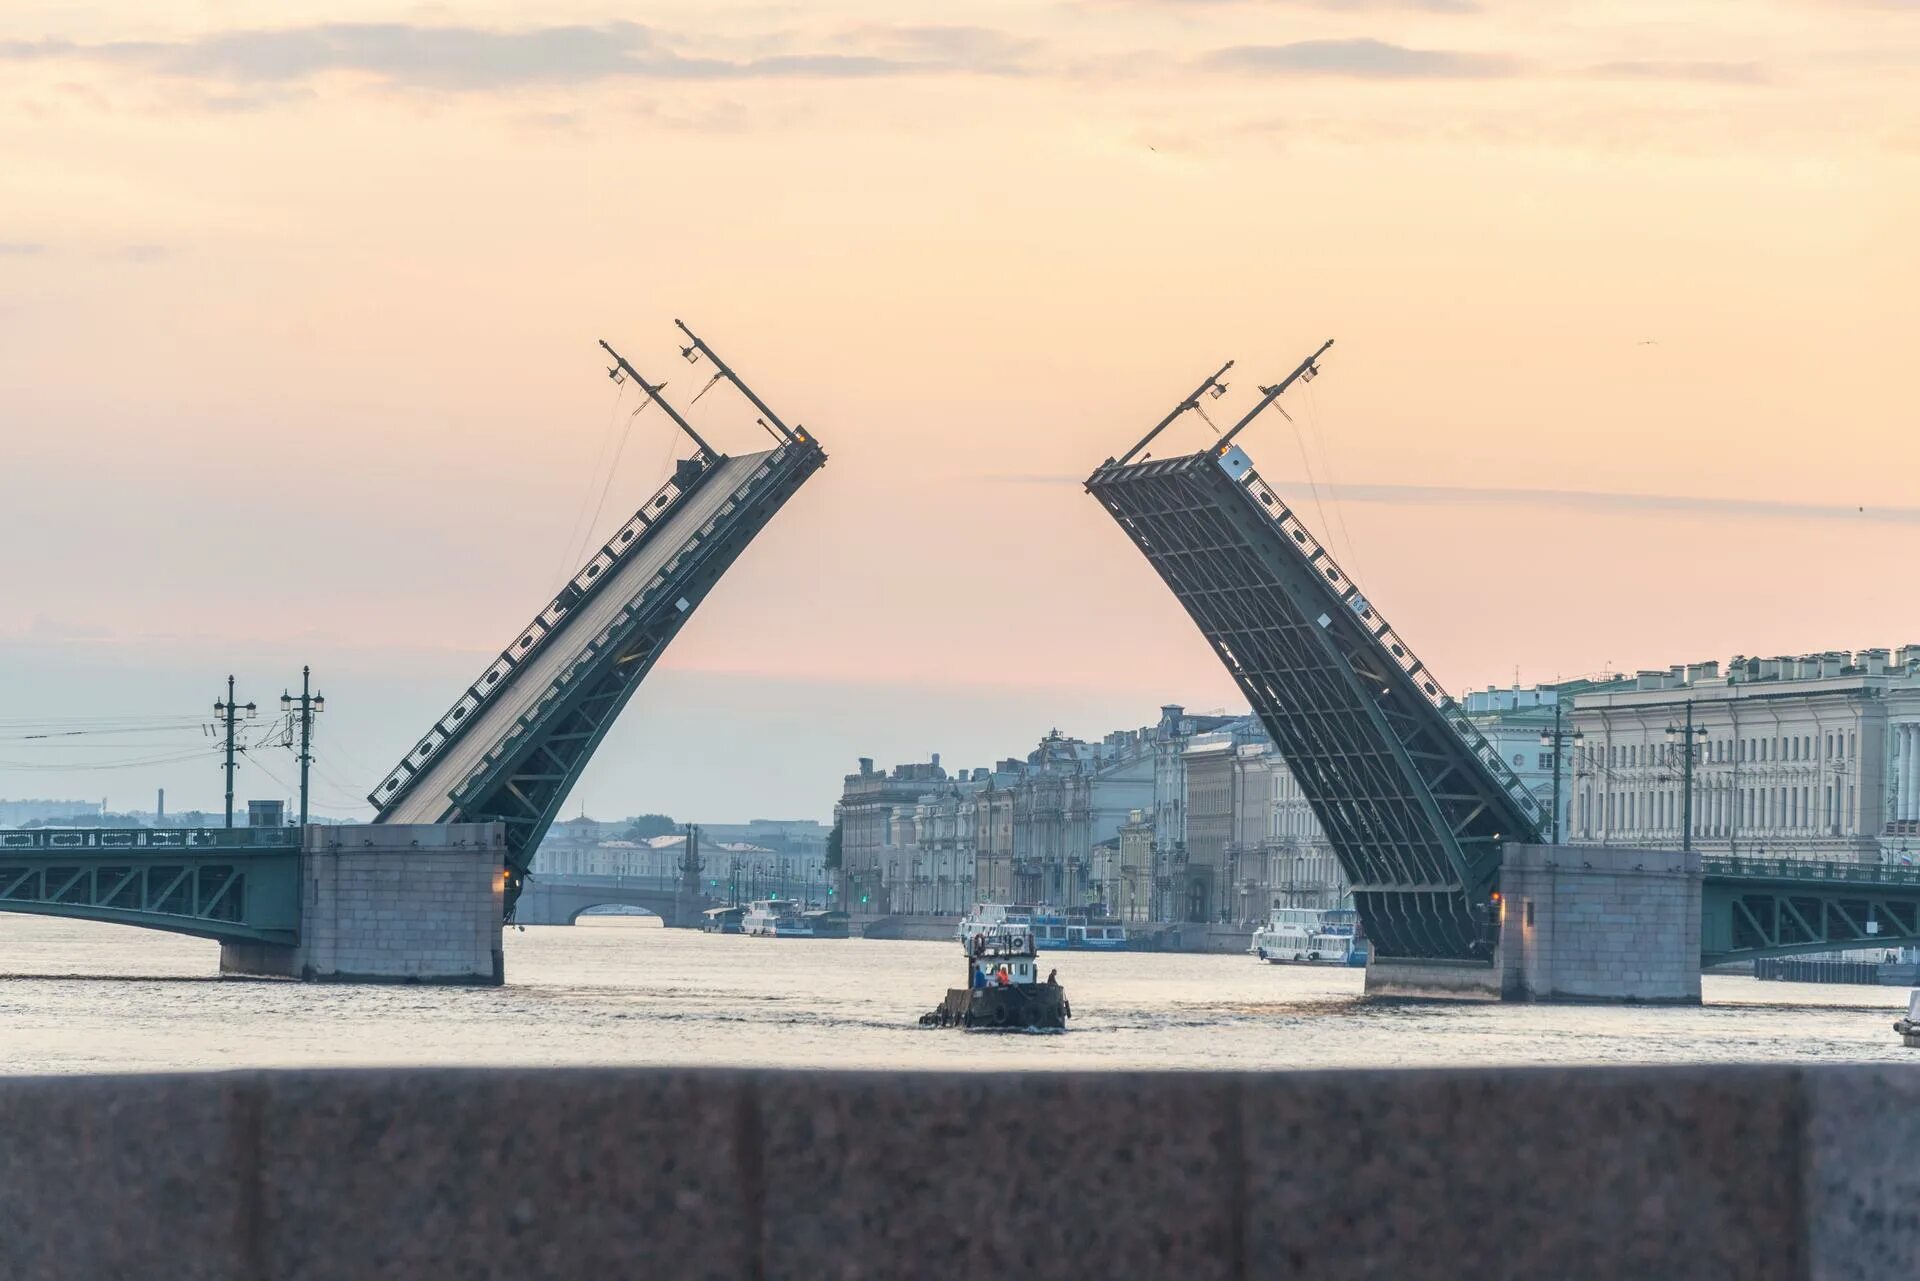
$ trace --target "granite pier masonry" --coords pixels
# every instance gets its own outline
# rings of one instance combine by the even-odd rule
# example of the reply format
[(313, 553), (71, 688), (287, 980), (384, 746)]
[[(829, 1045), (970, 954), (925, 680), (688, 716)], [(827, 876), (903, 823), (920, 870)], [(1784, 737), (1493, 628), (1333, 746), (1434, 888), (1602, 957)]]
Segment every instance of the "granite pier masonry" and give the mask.
[(1488, 962), (1387, 960), (1369, 966), (1366, 988), (1371, 995), (1452, 999), (1552, 1000), (1699, 1004), (1701, 997), (1702, 868), (1699, 854), (1660, 850), (1511, 844), (1505, 847), (1500, 877), (1496, 944)]
[(291, 946), (231, 941), (221, 943), (222, 974), (297, 978), (311, 981), (464, 984), (500, 984), (504, 978), (502, 939), (504, 828), (498, 823), (310, 826), (306, 830), (301, 873), (299, 942)]
[[(1462, 1279), (1814, 1281), (1915, 1276), (1920, 1264), (1920, 1067), (1719, 1067), (1231, 1074), (879, 1074), (576, 1070), (269, 1073), (0, 1080), (0, 1276), (52, 1281), (383, 1281), (388, 1278), (801, 1278), (1016, 1277), (1028, 1281), (1092, 1277), (1229, 1281), (1458, 1281)], [(1273, 1153), (1313, 1153), (1303, 1169)]]

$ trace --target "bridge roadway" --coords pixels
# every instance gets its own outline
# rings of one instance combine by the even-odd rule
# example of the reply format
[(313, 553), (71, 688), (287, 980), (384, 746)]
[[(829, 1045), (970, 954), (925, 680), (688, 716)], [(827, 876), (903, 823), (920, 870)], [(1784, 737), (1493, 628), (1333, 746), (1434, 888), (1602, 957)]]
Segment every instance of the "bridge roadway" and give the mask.
[[(443, 822), (454, 807), (449, 798), (561, 691), (568, 676), (662, 577), (695, 538), (736, 495), (735, 491), (777, 451), (765, 451), (720, 461), (685, 501), (675, 503), (630, 557), (598, 556), (576, 576), (575, 584), (595, 587), (578, 610), (568, 611), (565, 594), (550, 605), (469, 691), (375, 794), (398, 793), (382, 811), (382, 822)], [(642, 532), (631, 524), (615, 536), (614, 544), (630, 543)], [(634, 519), (645, 529), (646, 511)]]

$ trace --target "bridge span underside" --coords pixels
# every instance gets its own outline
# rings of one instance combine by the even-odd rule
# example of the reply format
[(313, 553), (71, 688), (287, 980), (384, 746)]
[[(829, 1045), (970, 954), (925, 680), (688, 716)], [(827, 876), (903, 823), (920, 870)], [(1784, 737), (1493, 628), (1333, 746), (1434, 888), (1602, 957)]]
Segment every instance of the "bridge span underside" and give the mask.
[(1377, 955), (1393, 958), (1489, 960), (1497, 930), (1489, 905), (1504, 841), (1537, 841), (1538, 803), (1461, 713), (1437, 682), (1237, 448), (1123, 465), (1110, 462), (1090, 476), (1086, 486), (1126, 531), (1200, 628), (1286, 758), (1353, 886), (1355, 901)]
[(510, 919), (535, 850), (569, 791), (618, 714), (685, 621), (768, 521), (826, 458), (816, 442), (802, 431), (774, 449), (738, 457), (695, 455), (595, 554), (370, 795), (381, 823), (499, 821), (507, 828), (506, 904)]

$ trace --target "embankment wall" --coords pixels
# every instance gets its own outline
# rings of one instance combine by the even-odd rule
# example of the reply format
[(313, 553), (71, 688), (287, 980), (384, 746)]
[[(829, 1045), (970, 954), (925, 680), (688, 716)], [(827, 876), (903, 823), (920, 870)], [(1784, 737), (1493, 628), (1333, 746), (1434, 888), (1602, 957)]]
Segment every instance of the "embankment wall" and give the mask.
[(45, 1281), (596, 1277), (694, 1278), (1117, 1277), (1194, 1281), (1724, 1278), (1793, 1281), (1920, 1275), (1920, 1067), (1692, 1068), (1228, 1074), (867, 1074), (633, 1070), (393, 1071), (0, 1079), (0, 1275)]

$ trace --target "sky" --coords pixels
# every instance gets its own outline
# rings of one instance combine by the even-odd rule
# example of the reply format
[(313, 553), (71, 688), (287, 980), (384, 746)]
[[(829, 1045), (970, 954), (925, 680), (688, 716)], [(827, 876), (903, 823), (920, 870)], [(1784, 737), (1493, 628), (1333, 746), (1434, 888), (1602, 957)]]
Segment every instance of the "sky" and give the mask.
[[(1168, 592), (1080, 485), (1228, 357), (1237, 361), (1222, 422), (1329, 337), (1322, 373), (1240, 441), (1453, 690), (1717, 658), (1920, 643), (1920, 436), (1910, 382), (1920, 315), (1920, 3), (1907, 0), (1125, 0), (952, 4), (79, 3), (13, 2), (0, 16), (0, 795), (105, 798), (116, 808), (219, 807), (222, 781), (204, 726), (228, 673), (266, 710), (310, 663), (325, 694), (314, 808), (342, 818), (558, 586), (592, 531), (607, 535), (664, 477), (677, 443), (663, 418), (616, 400), (595, 340), (608, 338), (685, 408), (705, 378), (679, 361), (673, 317), (691, 322), (788, 421), (807, 424), (831, 456), (681, 633), (589, 768), (567, 812), (826, 818), (857, 756), (984, 766), (1056, 728), (1086, 736), (1154, 721), (1159, 705), (1241, 707), (1231, 682)], [(295, 767), (262, 715), (239, 794), (287, 796)], [(722, 450), (758, 448), (751, 412), (718, 388), (689, 414)], [(1199, 449), (1210, 435), (1191, 415), (1156, 449)]]

